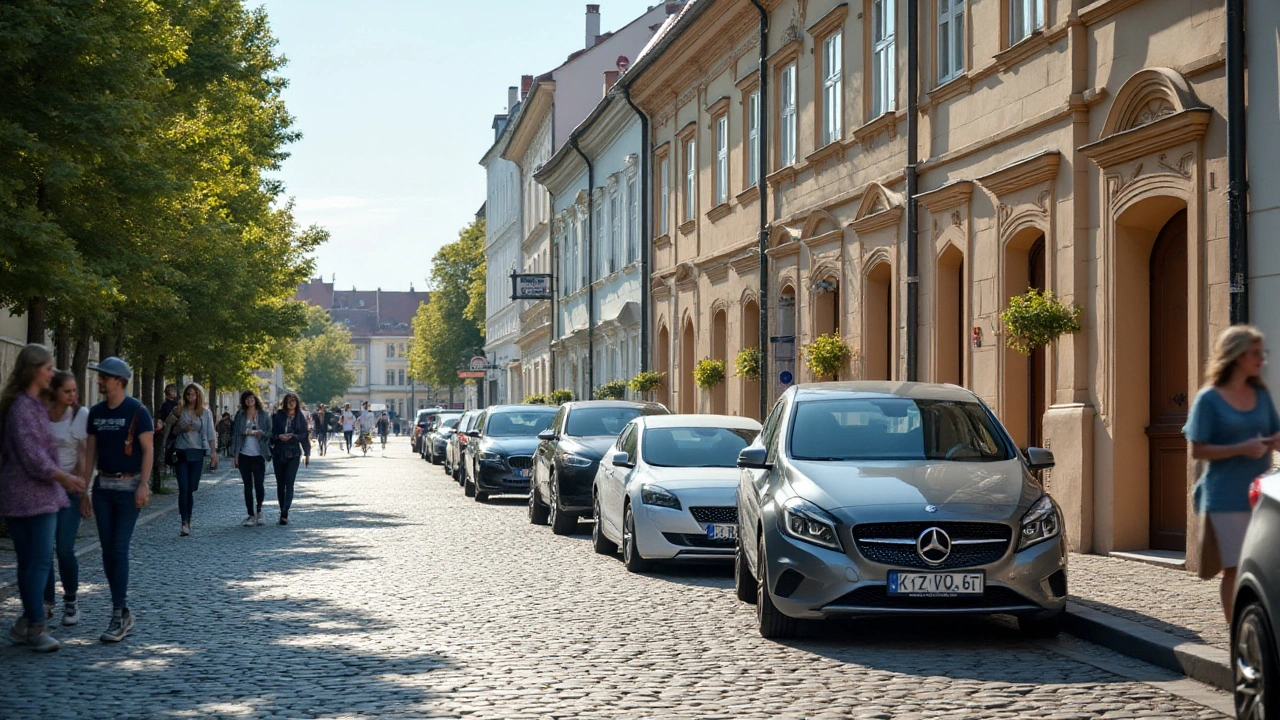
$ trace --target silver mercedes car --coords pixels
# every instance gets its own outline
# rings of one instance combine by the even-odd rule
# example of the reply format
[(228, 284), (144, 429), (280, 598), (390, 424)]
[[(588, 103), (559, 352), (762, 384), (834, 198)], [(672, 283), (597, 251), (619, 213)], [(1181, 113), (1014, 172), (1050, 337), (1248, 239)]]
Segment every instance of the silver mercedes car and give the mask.
[(792, 637), (800, 620), (844, 616), (965, 613), (1015, 615), (1024, 632), (1042, 637), (1060, 633), (1067, 594), (1067, 557), (1060, 510), (1033, 471), (1053, 467), (1052, 453), (1036, 447), (1020, 453), (1005, 429), (981, 400), (963, 388), (947, 385), (881, 382), (803, 384), (789, 389), (773, 407), (757, 440), (739, 454), (739, 533), (734, 583), (739, 600), (756, 604), (759, 630), (764, 637)]

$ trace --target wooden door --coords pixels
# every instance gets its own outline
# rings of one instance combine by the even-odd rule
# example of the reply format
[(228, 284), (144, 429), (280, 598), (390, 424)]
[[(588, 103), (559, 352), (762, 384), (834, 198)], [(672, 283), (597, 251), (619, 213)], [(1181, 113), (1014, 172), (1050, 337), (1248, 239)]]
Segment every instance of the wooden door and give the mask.
[(1186, 551), (1187, 462), (1186, 445), (1181, 430), (1186, 420), (1189, 405), (1187, 323), (1187, 218), (1185, 210), (1175, 215), (1159, 233), (1151, 254), (1150, 269), (1150, 418), (1146, 431), (1149, 441), (1150, 521), (1150, 547), (1154, 549)]
[[(1028, 359), (1028, 400), (1027, 443), (1028, 447), (1043, 447), (1043, 420), (1046, 409), (1046, 347), (1040, 346), (1033, 350)], [(1042, 291), (1045, 290), (1045, 240), (1042, 236), (1033, 243), (1028, 253), (1028, 271), (1029, 287)]]

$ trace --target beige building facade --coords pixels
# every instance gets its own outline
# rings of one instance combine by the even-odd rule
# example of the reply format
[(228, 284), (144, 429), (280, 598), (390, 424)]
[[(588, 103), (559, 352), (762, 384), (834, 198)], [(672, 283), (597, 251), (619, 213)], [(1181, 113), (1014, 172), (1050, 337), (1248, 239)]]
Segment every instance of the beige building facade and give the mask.
[[(659, 398), (679, 410), (758, 415), (758, 385), (732, 374), (734, 356), (744, 347), (763, 347), (769, 359), (765, 382), (771, 399), (784, 389), (783, 370), (797, 382), (811, 381), (801, 350), (819, 334), (837, 333), (855, 352), (840, 378), (909, 380), (909, 293), (918, 293), (914, 378), (968, 386), (995, 410), (1020, 444), (1049, 446), (1059, 463), (1045, 481), (1066, 512), (1070, 544), (1082, 551), (1189, 548), (1190, 488), (1196, 473), (1179, 432), (1203, 372), (1211, 338), (1228, 323), (1224, 18), (1221, 3), (1204, 0), (925, 0), (919, 6), (917, 273), (909, 275), (907, 6), (896, 0), (764, 0), (769, 22), (764, 104), (760, 104), (759, 13), (748, 0), (698, 0), (687, 7), (660, 50), (627, 81), (632, 98), (652, 119), (653, 367), (669, 374)], [(1025, 357), (1006, 347), (999, 312), (1031, 286), (1080, 305), (1082, 330)], [(731, 371), (724, 384), (708, 391), (695, 386), (691, 368), (704, 357), (725, 360)], [(768, 199), (768, 276), (762, 284), (757, 239), (761, 199)], [(759, 338), (761, 299), (767, 308), (770, 339)], [(752, 139), (763, 131), (768, 139), (765, 157), (757, 158)]]

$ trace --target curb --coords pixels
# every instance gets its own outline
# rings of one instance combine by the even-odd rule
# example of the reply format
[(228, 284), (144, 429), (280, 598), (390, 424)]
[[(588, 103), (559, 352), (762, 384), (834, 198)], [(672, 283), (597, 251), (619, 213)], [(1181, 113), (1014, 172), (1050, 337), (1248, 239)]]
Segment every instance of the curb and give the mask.
[(1118, 617), (1072, 602), (1067, 603), (1065, 631), (1082, 639), (1152, 664), (1184, 674), (1188, 677), (1229, 692), (1234, 691), (1234, 678), (1230, 663), (1230, 655), (1226, 650), (1196, 642), (1189, 641), (1126, 619)]

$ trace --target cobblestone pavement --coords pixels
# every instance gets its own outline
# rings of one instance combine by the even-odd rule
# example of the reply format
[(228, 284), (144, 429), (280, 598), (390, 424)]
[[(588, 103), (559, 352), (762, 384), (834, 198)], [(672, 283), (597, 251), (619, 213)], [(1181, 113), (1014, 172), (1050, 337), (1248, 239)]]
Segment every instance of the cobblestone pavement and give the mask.
[(1182, 569), (1164, 568), (1128, 560), (1092, 555), (1073, 554), (1070, 559), (1072, 600), (1095, 609), (1128, 619), (1188, 640), (1202, 642), (1225, 650), (1229, 648), (1229, 628), (1224, 620), (1219, 597), (1219, 579), (1204, 581)]
[[(110, 606), (96, 558), (84, 563), (84, 625), (55, 633), (66, 642), (61, 652), (41, 657), (17, 647), (0, 647), (0, 718), (199, 717), (731, 718), (1026, 718), (1221, 717), (1193, 699), (1200, 692), (1221, 708), (1223, 696), (1207, 690), (1169, 692), (1169, 674), (1086, 644), (1029, 642), (999, 621), (883, 621), (816, 625), (800, 640), (781, 643), (762, 640), (754, 630), (752, 610), (733, 599), (731, 573), (723, 568), (675, 568), (648, 576), (629, 575), (618, 561), (592, 554), (587, 536), (563, 538), (527, 523), (522, 499), (482, 505), (464, 497), (440, 470), (415, 458), (401, 439), (382, 457), (329, 456), (300, 475), (291, 525), (254, 528), (239, 527), (244, 513), (238, 484), (230, 483), (197, 494), (193, 536), (180, 540), (176, 521), (161, 520), (141, 529), (135, 539), (131, 604), (138, 622), (135, 634), (119, 645), (99, 644)], [(0, 604), (6, 619), (18, 613), (12, 597)]]

